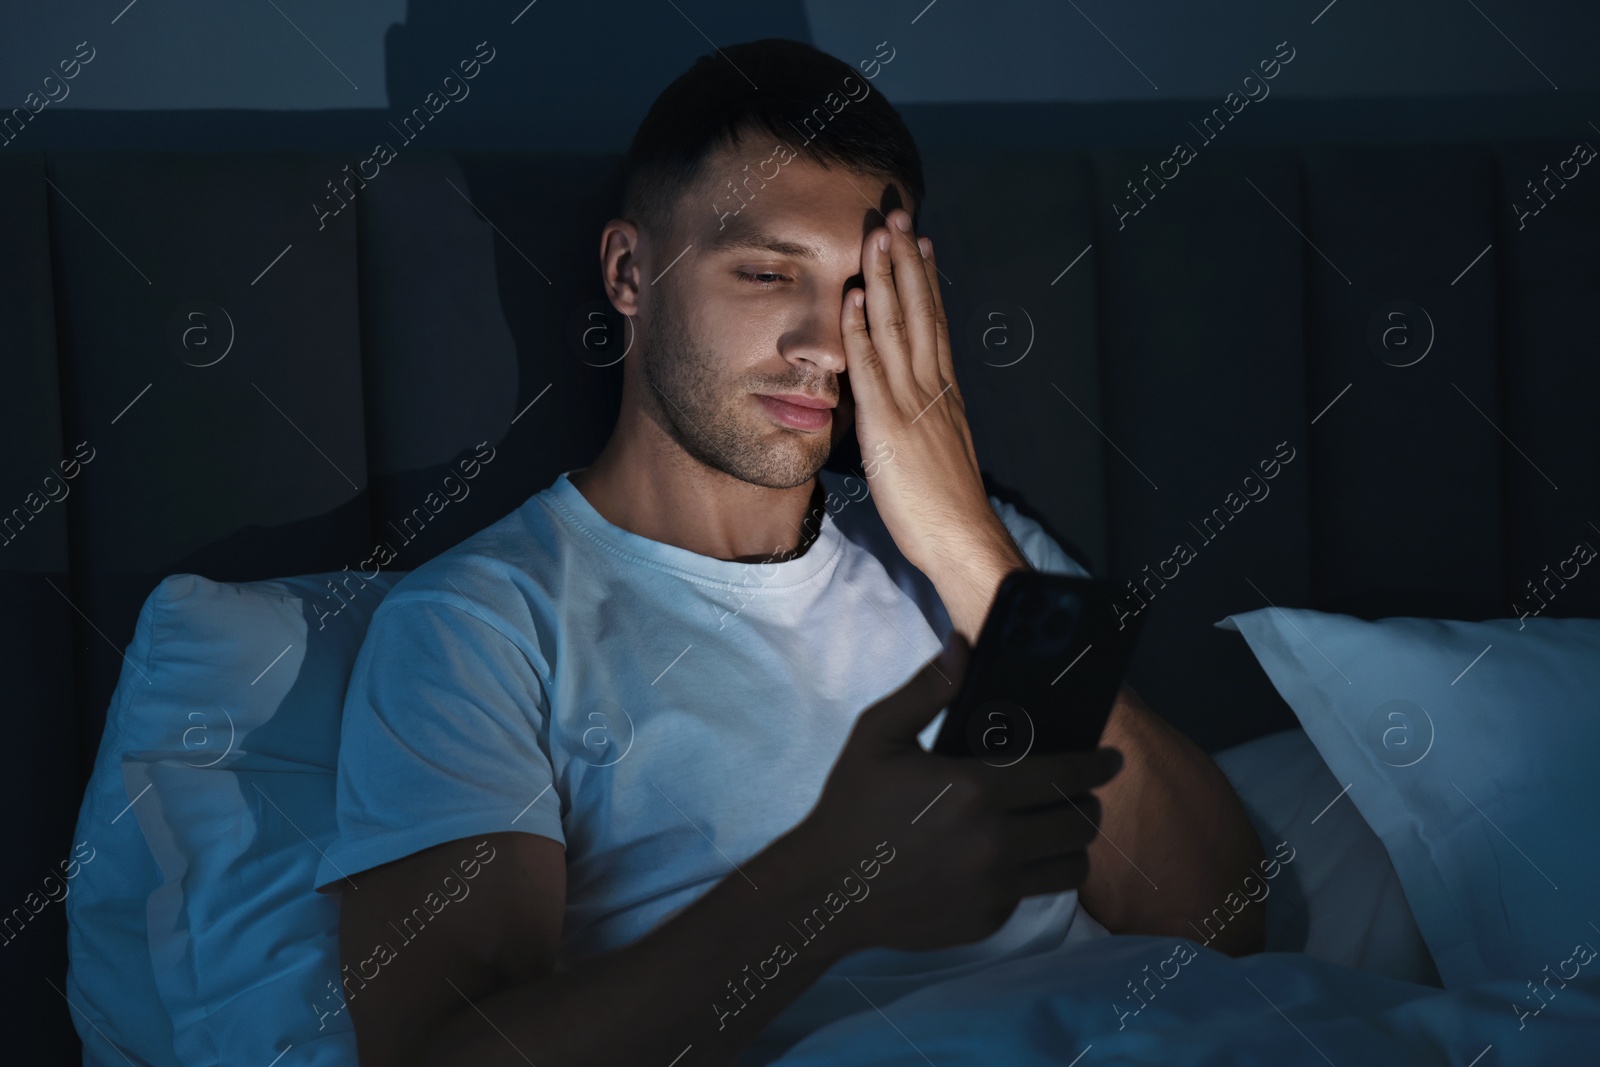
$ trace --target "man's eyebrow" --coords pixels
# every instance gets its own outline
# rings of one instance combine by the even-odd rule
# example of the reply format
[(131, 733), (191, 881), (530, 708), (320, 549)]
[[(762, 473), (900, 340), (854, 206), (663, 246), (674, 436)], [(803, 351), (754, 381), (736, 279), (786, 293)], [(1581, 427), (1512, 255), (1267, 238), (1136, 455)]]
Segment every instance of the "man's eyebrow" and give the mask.
[(709, 251), (716, 253), (731, 251), (766, 251), (790, 258), (815, 261), (823, 258), (821, 251), (813, 246), (787, 240), (756, 230), (736, 228), (724, 231), (709, 245)]

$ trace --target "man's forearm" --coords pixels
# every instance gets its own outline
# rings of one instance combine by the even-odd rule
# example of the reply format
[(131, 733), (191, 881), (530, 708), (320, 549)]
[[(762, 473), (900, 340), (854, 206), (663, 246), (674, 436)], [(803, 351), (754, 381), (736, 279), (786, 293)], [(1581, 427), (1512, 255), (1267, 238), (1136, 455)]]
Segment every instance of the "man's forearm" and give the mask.
[[(1094, 791), (1102, 803), (1101, 835), (1088, 847), (1092, 873), (1080, 892), (1082, 906), (1111, 932), (1188, 936), (1233, 956), (1261, 950), (1265, 940), (1264, 909), (1257, 903), (1246, 903), (1236, 912), (1228, 903), (1244, 900), (1244, 879), (1253, 872), (1259, 881), (1263, 846), (1232, 786), (1213, 761), (1195, 743), (1151, 711), (1131, 689), (1122, 690), (1101, 742), (1122, 751), (1125, 762), (1121, 775)], [(1219, 924), (1214, 917), (1218, 908), (1225, 920)]]
[(696, 1065), (731, 1064), (776, 1015), (844, 955), (856, 949), (845, 926), (811, 924), (803, 931), (792, 924), (808, 920), (833, 888), (807, 864), (791, 830), (685, 908), (631, 945), (577, 962), (571, 969), (498, 991), (453, 1014), (415, 1061), (418, 1067), (524, 1067), (530, 1060), (542, 1067), (627, 1063), (671, 1063), (691, 1045)]
[[(1085, 909), (1111, 932), (1191, 936), (1233, 956), (1262, 950), (1265, 939), (1264, 908), (1249, 902), (1236, 914), (1228, 903), (1244, 899), (1243, 879), (1254, 873), (1259, 880), (1263, 847), (1231, 784), (1205, 752), (1147, 707), (1129, 687), (1122, 688), (1100, 742), (1121, 751), (1125, 761), (1121, 774), (1093, 792), (1102, 801), (1101, 834), (1088, 847), (1092, 871), (1078, 893)], [(1011, 569), (1032, 567), (996, 515), (994, 524), (977, 524), (970, 529), (971, 552), (954, 553), (924, 568), (945, 605), (954, 627), (974, 643), (1001, 581)], [(1228, 918), (1219, 933), (1215, 910)]]

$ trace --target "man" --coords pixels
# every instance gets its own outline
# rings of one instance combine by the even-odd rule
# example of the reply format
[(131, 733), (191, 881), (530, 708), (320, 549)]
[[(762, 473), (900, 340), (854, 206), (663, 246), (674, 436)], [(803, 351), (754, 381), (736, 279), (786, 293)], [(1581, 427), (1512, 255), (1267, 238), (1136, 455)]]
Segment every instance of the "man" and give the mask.
[[(845, 64), (797, 42), (761, 41), (706, 56), (658, 97), (629, 148), (622, 215), (603, 227), (599, 254), (608, 297), (637, 329), (617, 427), (601, 455), (399, 582), (376, 611), (347, 693), (338, 787), (339, 836), (318, 873), (318, 889), (340, 887), (344, 985), (363, 1065), (763, 1062), (822, 1022), (864, 1008), (854, 980), (891, 994), (1000, 960), (1115, 931), (1190, 936), (1261, 856), (1261, 846), (1227, 781), (1204, 754), (1123, 689), (1099, 753), (1030, 757), (1005, 770), (927, 752), (1001, 577), (1019, 566), (1084, 574), (1038, 525), (985, 493), (954, 373), (933, 245), (913, 227), (924, 192), (917, 150), (898, 114)], [(1212, 946), (1238, 955), (1262, 946), (1259, 908), (1228, 925)], [(859, 479), (822, 468), (849, 432), (864, 457)]]

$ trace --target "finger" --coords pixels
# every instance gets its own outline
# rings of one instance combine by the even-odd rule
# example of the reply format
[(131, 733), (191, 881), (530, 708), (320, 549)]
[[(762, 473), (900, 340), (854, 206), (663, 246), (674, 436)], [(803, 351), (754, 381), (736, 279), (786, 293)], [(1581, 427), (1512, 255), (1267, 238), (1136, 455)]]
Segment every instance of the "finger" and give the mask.
[(924, 236), (917, 239), (926, 267), (926, 272), (935, 307), (935, 329), (938, 345), (938, 359), (940, 371), (945, 382), (955, 382), (951, 341), (936, 261), (931, 238)]
[[(915, 398), (915, 381), (911, 367), (910, 334), (894, 277), (893, 238), (889, 227), (878, 227), (870, 232), (863, 246), (862, 271), (866, 286), (866, 311), (871, 337), (884, 368), (884, 380), (888, 383), (890, 396), (908, 406)], [(880, 246), (885, 236), (889, 237), (889, 250), (884, 250)]]
[(1006, 766), (996, 767), (985, 765), (998, 779), (996, 786), (1004, 810), (1021, 811), (1036, 807), (1063, 804), (1066, 797), (1075, 797), (1107, 782), (1119, 771), (1122, 758), (1120, 752), (1110, 747), (1091, 751), (1033, 755)]
[(906, 323), (910, 366), (914, 378), (930, 396), (939, 393), (946, 383), (939, 378), (937, 334), (934, 324), (936, 308), (921, 250), (916, 243), (909, 211), (898, 207), (888, 215), (889, 228), (893, 237), (890, 252), (896, 288), (900, 300), (902, 316)]
[(870, 421), (870, 413), (880, 410), (880, 404), (889, 385), (883, 360), (868, 329), (862, 289), (853, 288), (845, 292), (841, 310), (841, 328), (847, 364), (846, 373), (855, 405), (858, 430), (864, 421)]
[(1098, 804), (1089, 796), (1091, 804), (1063, 805), (1007, 815), (1001, 835), (1005, 856), (1013, 863), (1019, 866), (1058, 858), (1083, 851), (1098, 834)]
[[(1051, 761), (1061, 760), (1053, 769), (1055, 773), (1050, 774), (1051, 788), (1059, 794), (1080, 802), (1089, 791), (1107, 783), (1119, 774), (1123, 765), (1123, 755), (1116, 748), (1102, 747), (1092, 751), (1080, 753), (1065, 753), (1050, 757)], [(1040, 765), (1049, 769), (1049, 764), (1042, 760)]]
[(858, 718), (855, 729), (868, 731), (876, 741), (888, 744), (917, 744), (917, 736), (932, 721), (939, 711), (953, 701), (965, 672), (971, 649), (959, 631), (952, 631), (947, 655), (935, 656), (901, 686), (864, 711)]
[(1106, 745), (1093, 750), (1052, 754), (1047, 759), (1053, 763), (1054, 776), (1065, 789), (1070, 784), (1073, 788), (1067, 788), (1067, 793), (1074, 793), (1103, 784), (1116, 775), (1124, 764), (1124, 758), (1120, 750)]
[(1103, 816), (1103, 811), (1099, 798), (1091, 793), (1085, 792), (1066, 798), (1068, 811), (1073, 812), (1073, 820), (1068, 821), (1072, 829), (1068, 833), (1069, 839), (1075, 842), (1081, 840), (1084, 846), (1098, 834)]

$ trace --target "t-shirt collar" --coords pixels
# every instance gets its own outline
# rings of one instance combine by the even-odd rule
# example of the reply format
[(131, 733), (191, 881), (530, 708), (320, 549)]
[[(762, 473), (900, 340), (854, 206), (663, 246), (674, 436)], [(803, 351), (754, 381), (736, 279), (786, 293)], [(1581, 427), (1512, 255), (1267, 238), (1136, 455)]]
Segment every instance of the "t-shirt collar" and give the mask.
[(585, 468), (578, 468), (560, 473), (552, 485), (533, 499), (546, 499), (555, 511), (607, 551), (641, 564), (669, 571), (691, 580), (727, 585), (746, 590), (782, 588), (804, 583), (835, 563), (844, 542), (830, 511), (825, 506), (817, 536), (803, 554), (796, 558), (767, 563), (748, 563), (716, 559), (662, 542), (654, 541), (617, 526), (602, 516), (570, 480), (569, 475)]

